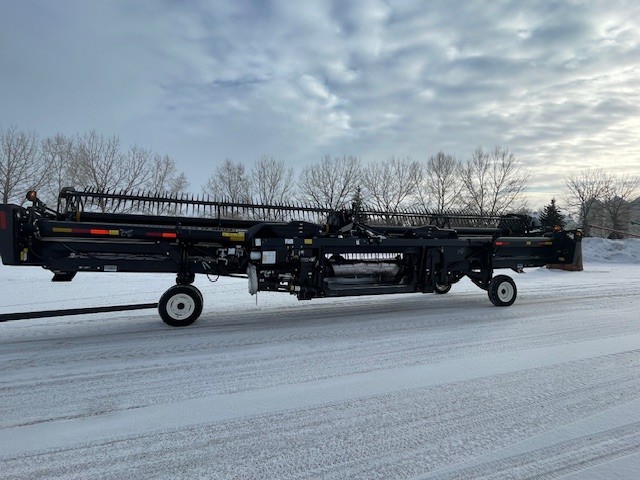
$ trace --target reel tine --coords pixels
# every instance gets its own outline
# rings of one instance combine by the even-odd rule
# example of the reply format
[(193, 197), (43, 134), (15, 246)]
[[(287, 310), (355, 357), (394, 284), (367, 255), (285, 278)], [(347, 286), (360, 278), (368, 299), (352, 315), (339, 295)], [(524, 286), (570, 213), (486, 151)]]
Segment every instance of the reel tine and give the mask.
[[(85, 208), (89, 210), (130, 212), (137, 209), (147, 213), (181, 215), (202, 215), (214, 218), (243, 218), (267, 221), (305, 221), (324, 223), (330, 209), (325, 206), (314, 206), (307, 200), (296, 201), (284, 198), (281, 202), (256, 203), (252, 197), (233, 202), (226, 196), (216, 198), (205, 192), (189, 194), (178, 192), (139, 189), (134, 191), (115, 188), (110, 189), (88, 186), (81, 189), (61, 192), (67, 202), (77, 204), (77, 208)], [(364, 222), (411, 226), (432, 224), (450, 228), (462, 226), (497, 226), (501, 220), (499, 216), (480, 215), (476, 212), (465, 211), (429, 212), (424, 205), (414, 205), (399, 209), (390, 209), (386, 211), (372, 208), (365, 204), (360, 209), (359, 213)], [(517, 220), (505, 220), (507, 226), (517, 224)]]

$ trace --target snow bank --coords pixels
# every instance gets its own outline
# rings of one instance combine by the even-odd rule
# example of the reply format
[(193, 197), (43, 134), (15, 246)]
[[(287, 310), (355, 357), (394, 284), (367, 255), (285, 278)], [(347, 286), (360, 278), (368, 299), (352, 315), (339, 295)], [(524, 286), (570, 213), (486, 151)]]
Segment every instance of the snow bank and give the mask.
[(595, 238), (591, 237), (583, 239), (582, 247), (583, 249), (583, 257), (586, 262), (605, 263), (640, 264), (640, 239), (611, 240), (602, 238)]

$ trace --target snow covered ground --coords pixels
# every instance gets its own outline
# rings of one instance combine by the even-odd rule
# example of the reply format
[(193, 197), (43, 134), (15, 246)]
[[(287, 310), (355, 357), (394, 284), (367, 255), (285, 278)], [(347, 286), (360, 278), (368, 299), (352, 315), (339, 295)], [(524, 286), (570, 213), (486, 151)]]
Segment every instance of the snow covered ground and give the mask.
[[(285, 294), (248, 295), (245, 280), (222, 278), (214, 284), (201, 277), (196, 281), (206, 297), (204, 314), (191, 328), (173, 329), (164, 325), (153, 311), (102, 314), (0, 323), (0, 478), (241, 478), (444, 478), (587, 478), (636, 479), (640, 471), (640, 241), (584, 240), (585, 271), (576, 273), (535, 268), (515, 277), (520, 295), (510, 308), (493, 308), (484, 292), (464, 280), (447, 295), (403, 295), (300, 302)], [(79, 274), (71, 284), (50, 283), (50, 273), (39, 269), (0, 266), (0, 313), (74, 307), (153, 302), (173, 283), (172, 275)]]

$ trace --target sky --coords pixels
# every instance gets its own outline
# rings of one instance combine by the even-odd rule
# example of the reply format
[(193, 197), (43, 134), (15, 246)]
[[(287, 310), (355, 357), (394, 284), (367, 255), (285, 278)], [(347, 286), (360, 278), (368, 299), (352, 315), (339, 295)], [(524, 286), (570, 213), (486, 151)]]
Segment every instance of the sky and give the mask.
[(373, 1), (0, 0), (0, 126), (36, 132), (42, 137), (62, 133), (69, 135), (95, 130), (105, 136), (118, 135), (123, 145), (139, 145), (173, 157), (189, 178), (191, 191), (199, 192), (203, 182), (226, 157), (248, 165), (266, 153), (298, 169), (317, 162), (324, 156), (356, 155), (365, 163), (403, 155), (422, 162), (440, 150), (466, 160), (477, 146), (509, 148), (533, 175), (528, 195), (535, 206), (563, 196), (565, 178), (586, 168), (604, 168), (614, 174), (640, 174), (640, 1), (503, 1)]

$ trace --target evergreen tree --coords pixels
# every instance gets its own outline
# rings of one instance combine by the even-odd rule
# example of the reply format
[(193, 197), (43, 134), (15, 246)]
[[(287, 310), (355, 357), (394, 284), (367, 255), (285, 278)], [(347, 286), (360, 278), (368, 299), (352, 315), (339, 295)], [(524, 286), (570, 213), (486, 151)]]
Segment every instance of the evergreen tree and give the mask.
[(362, 189), (358, 184), (355, 189), (352, 199), (352, 209), (354, 217), (353, 220), (357, 222), (366, 222), (366, 217), (362, 212), (363, 208), (364, 210), (364, 205)]
[(360, 185), (356, 186), (355, 191), (352, 198), (352, 208), (357, 211), (362, 210), (363, 206), (363, 201), (362, 190), (360, 186), (358, 186)]
[(539, 218), (541, 225), (550, 229), (554, 228), (556, 226), (563, 228), (566, 224), (565, 215), (561, 213), (560, 209), (557, 207), (555, 198), (552, 198), (551, 203), (545, 206)]

